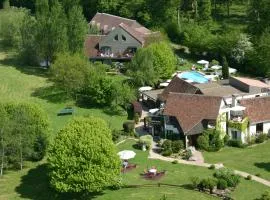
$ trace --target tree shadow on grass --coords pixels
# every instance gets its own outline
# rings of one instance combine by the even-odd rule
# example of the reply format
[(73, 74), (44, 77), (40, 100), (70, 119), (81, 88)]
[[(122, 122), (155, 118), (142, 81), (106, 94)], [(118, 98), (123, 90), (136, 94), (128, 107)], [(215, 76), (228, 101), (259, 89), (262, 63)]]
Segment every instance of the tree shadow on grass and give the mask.
[(50, 86), (38, 88), (32, 93), (32, 96), (40, 98), (48, 101), (54, 103), (62, 103), (67, 101), (70, 100), (70, 97), (62, 90), (53, 85), (54, 86)]
[(255, 163), (254, 165), (259, 168), (261, 168), (269, 172), (270, 172), (270, 162), (262, 162), (258, 163)]
[(27, 174), (21, 178), (21, 184), (17, 187), (16, 188), (16, 192), (19, 193), (22, 198), (25, 198), (35, 200), (47, 200), (51, 199), (58, 200), (89, 200), (93, 199), (99, 195), (102, 195), (102, 193), (92, 194), (88, 195), (65, 193), (58, 193), (51, 188), (49, 182), (48, 172), (48, 168), (47, 164), (41, 164), (36, 167), (36, 168), (29, 170)]
[(42, 77), (48, 77), (48, 69), (37, 66), (29, 66), (25, 65), (15, 56), (8, 56), (7, 58), (0, 60), (0, 64), (4, 66), (8, 66), (16, 68), (16, 69), (22, 73), (29, 75), (34, 75)]

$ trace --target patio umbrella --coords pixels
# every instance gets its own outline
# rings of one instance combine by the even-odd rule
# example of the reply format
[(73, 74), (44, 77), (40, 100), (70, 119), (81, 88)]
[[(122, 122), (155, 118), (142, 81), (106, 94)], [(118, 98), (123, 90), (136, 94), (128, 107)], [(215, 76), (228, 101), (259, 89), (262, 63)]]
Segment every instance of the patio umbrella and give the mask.
[(152, 90), (153, 88), (149, 86), (143, 86), (145, 87), (140, 87), (139, 90), (140, 92)]
[(218, 65), (213, 65), (211, 68), (211, 69), (218, 70), (222, 68), (222, 66)]
[(229, 68), (229, 72), (230, 74), (238, 72), (237, 71), (237, 70), (233, 68)]
[(196, 62), (199, 64), (205, 65), (210, 63), (209, 62), (209, 61), (204, 60), (200, 60)]
[(117, 154), (120, 158), (121, 159), (123, 160), (127, 160), (135, 157), (136, 153), (134, 151), (128, 150), (124, 150), (117, 153), (119, 154)]

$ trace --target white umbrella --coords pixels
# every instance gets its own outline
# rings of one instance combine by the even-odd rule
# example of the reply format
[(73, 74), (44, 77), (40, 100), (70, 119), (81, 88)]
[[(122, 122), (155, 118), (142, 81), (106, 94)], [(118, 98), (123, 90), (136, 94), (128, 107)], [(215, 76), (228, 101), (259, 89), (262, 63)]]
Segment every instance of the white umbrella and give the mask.
[(163, 82), (165, 83), (160, 83), (160, 85), (158, 86), (165, 87), (166, 87), (170, 84), (167, 82)]
[(218, 65), (213, 65), (211, 68), (211, 69), (218, 70), (222, 68), (222, 66)]
[(117, 156), (118, 154), (120, 158), (120, 159), (125, 160), (127, 160), (135, 157), (136, 153), (134, 151), (128, 150), (125, 150), (118, 152)]
[(140, 87), (139, 90), (140, 92), (144, 91), (148, 91), (153, 89), (153, 88), (149, 86), (144, 86), (146, 87)]
[(196, 62), (199, 64), (205, 65), (210, 63), (209, 62), (209, 61), (204, 60), (200, 60)]
[(230, 74), (238, 72), (237, 71), (237, 70), (233, 68), (229, 68), (229, 72)]

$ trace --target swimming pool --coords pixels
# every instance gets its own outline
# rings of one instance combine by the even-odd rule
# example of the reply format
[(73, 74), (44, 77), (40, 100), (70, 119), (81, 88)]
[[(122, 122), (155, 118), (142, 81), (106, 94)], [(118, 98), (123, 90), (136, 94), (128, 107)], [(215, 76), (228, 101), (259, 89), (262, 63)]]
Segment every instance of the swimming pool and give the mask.
[(201, 83), (205, 83), (209, 82), (209, 80), (201, 74), (195, 71), (189, 71), (181, 73), (178, 76), (179, 78), (192, 80), (194, 82)]

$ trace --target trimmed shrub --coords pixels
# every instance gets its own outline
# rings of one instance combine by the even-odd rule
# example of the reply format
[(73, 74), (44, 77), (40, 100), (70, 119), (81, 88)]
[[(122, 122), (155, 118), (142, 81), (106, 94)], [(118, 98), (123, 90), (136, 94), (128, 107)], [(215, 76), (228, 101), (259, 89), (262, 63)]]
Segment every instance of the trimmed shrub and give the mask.
[(171, 153), (173, 153), (171, 149), (168, 149), (162, 152), (162, 156), (169, 156), (173, 154)]
[(200, 179), (197, 177), (193, 177), (189, 178), (191, 179), (191, 184), (194, 190), (195, 189), (198, 187), (198, 186), (200, 182)]
[(164, 151), (165, 151), (170, 149), (171, 151), (172, 147), (172, 141), (170, 140), (166, 140), (162, 143), (162, 147)]
[(139, 142), (138, 142), (141, 147), (144, 145), (146, 145), (146, 147), (148, 150), (151, 146), (153, 139), (154, 138), (150, 135), (143, 135), (145, 136), (141, 136), (139, 139)]
[(215, 165), (213, 164), (209, 166), (209, 169), (215, 169)]
[(260, 173), (256, 173), (255, 176), (260, 177), (261, 177), (261, 174)]
[(184, 149), (184, 142), (181, 140), (175, 140), (177, 141), (172, 141), (171, 146), (173, 153), (177, 153), (181, 150)]
[(185, 160), (189, 160), (192, 156), (192, 152), (189, 148), (185, 153), (183, 157)]
[(134, 116), (134, 120), (136, 124), (138, 124), (140, 120), (140, 117), (138, 113), (135, 113)]
[(266, 140), (268, 139), (267, 136), (267, 134), (260, 134), (260, 136), (259, 134), (257, 138), (256, 136), (255, 142), (258, 143), (262, 143)]
[(122, 134), (122, 131), (116, 130), (112, 130), (112, 140), (115, 142), (119, 139)]
[(249, 174), (246, 178), (246, 180), (252, 180), (252, 176), (250, 175)]
[(178, 164), (178, 160), (174, 160), (173, 162), (172, 160), (172, 164)]
[(228, 187), (227, 182), (226, 180), (222, 179), (218, 179), (217, 185), (217, 189), (224, 190)]
[(202, 179), (198, 185), (197, 187), (199, 190), (200, 191), (206, 191), (204, 190), (209, 189), (211, 194), (213, 193), (213, 190), (217, 184), (217, 183), (216, 179), (210, 178), (206, 178), (208, 179)]
[(243, 144), (241, 140), (229, 140), (227, 144), (229, 146), (242, 148), (243, 146)]
[(198, 137), (197, 142), (198, 148), (204, 150), (208, 150), (209, 148), (209, 139), (208, 135), (207, 137), (204, 135), (202, 135)]
[(227, 182), (227, 186), (230, 187), (235, 187), (239, 184), (240, 180), (240, 176), (239, 176), (235, 174), (234, 174), (233, 170), (227, 168), (223, 168), (218, 170), (214, 173), (214, 177), (216, 177), (218, 179), (222, 179), (226, 181)]
[(129, 133), (134, 131), (135, 127), (135, 122), (133, 121), (127, 121), (123, 123), (123, 126), (124, 132)]
[(230, 139), (229, 135), (226, 134), (224, 138), (223, 139), (225, 145), (227, 145), (227, 144)]

